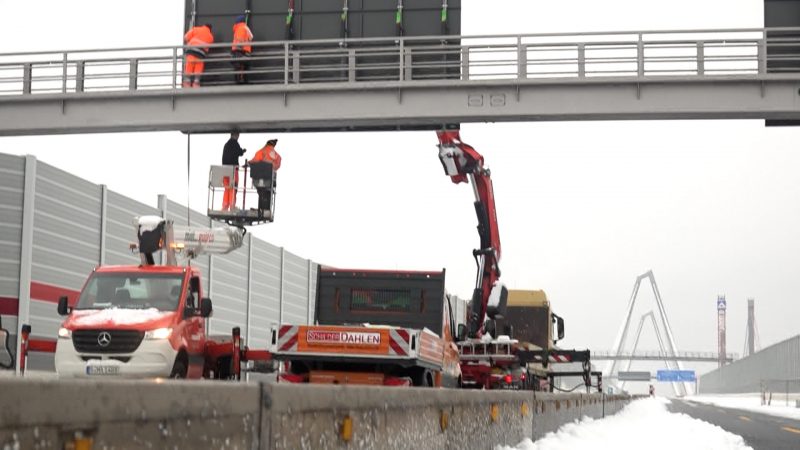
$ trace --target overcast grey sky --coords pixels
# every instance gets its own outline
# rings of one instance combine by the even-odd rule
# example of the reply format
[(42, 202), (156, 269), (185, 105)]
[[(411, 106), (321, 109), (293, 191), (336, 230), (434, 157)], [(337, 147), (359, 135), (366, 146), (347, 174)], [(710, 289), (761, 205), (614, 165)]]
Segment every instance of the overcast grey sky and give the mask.
[[(760, 121), (633, 122), (464, 124), (461, 137), (483, 153), (493, 173), (503, 248), (503, 280), (513, 289), (545, 289), (558, 312), (567, 319), (567, 346), (611, 348), (636, 275), (654, 269), (680, 349), (712, 351), (716, 348), (716, 294), (725, 293), (728, 299), (729, 351), (742, 352), (747, 297), (754, 296), (762, 346), (774, 343), (800, 332), (800, 238), (799, 130), (792, 128), (766, 129)], [(475, 269), (470, 250), (478, 243), (470, 187), (450, 184), (437, 161), (434, 132), (279, 134), (283, 162), (275, 223), (252, 230), (256, 235), (303, 256), (338, 266), (415, 269), (448, 268), (448, 289), (465, 297), (471, 293)], [(677, 0), (645, 3), (640, 0), (509, 1), (463, 0), (463, 33), (468, 34), (757, 27), (763, 26), (762, 0)], [(181, 44), (183, 1), (141, 0), (134, 2), (38, 0), (35, 5), (19, 0), (0, 0), (0, 51)], [(36, 155), (42, 160), (154, 206), (158, 192), (184, 203), (187, 197), (185, 136), (174, 132), (50, 137), (0, 138), (0, 152)], [(226, 135), (193, 137), (190, 196), (193, 208), (205, 209), (207, 165), (218, 163)], [(250, 155), (265, 142), (267, 135), (243, 135), (240, 140)], [(633, 321), (653, 307), (650, 291), (645, 288)], [(656, 348), (651, 331), (640, 346)]]

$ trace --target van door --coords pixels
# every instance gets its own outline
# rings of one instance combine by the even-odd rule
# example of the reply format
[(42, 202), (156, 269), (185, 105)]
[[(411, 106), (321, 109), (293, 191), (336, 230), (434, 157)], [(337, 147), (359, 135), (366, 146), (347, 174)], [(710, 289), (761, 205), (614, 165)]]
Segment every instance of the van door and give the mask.
[(205, 361), (205, 324), (204, 320), (200, 315), (199, 305), (201, 296), (201, 285), (199, 276), (192, 276), (187, 287), (184, 309), (185, 335), (189, 360), (188, 378), (197, 378), (202, 377), (203, 369)]

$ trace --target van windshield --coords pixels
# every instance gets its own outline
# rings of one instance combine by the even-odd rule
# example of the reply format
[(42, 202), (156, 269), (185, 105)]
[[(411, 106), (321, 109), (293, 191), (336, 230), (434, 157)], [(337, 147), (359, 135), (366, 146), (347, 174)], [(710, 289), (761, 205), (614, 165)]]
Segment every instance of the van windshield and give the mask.
[(183, 275), (161, 274), (119, 273), (94, 273), (81, 294), (75, 309), (81, 310), (92, 309), (122, 308), (133, 309), (146, 309), (155, 308), (162, 311), (175, 311), (179, 304), (183, 279)]

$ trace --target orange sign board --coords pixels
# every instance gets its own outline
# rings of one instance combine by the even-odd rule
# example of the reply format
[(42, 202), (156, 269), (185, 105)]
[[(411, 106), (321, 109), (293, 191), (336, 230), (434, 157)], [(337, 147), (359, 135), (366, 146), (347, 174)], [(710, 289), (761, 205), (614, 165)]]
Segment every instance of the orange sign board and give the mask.
[(367, 354), (382, 355), (389, 355), (389, 330), (357, 327), (349, 327), (301, 326), (298, 332), (297, 352)]

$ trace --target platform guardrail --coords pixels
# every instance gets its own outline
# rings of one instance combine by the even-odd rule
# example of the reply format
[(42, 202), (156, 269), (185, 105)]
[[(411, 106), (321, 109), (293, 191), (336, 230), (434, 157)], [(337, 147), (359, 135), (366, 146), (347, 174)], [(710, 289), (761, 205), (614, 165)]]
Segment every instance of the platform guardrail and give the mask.
[[(326, 83), (413, 83), (418, 81), (444, 80), (450, 84), (492, 80), (552, 80), (568, 79), (588, 81), (613, 77), (641, 79), (692, 77), (757, 77), (792, 73), (800, 70), (800, 28), (759, 29), (637, 31), (470, 36), (442, 36), (300, 41), (256, 42), (245, 74), (256, 84), (281, 86)], [(115, 91), (181, 90), (184, 45), (114, 49), (65, 50), (0, 54), (0, 98), (45, 94), (76, 94)], [(234, 84), (235, 71), (230, 54), (230, 43), (212, 44), (201, 83), (205, 86)]]

